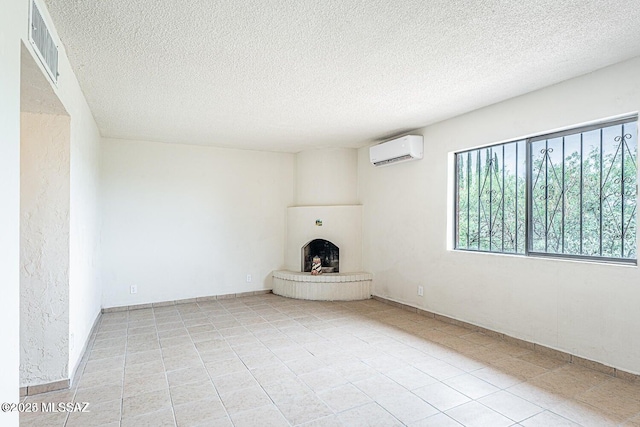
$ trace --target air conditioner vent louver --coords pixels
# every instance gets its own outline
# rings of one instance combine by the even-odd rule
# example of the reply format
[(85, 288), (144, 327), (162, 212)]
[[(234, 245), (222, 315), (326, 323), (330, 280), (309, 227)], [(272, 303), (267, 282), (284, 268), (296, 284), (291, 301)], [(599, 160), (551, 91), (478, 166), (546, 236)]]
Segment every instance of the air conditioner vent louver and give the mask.
[(402, 161), (414, 159), (411, 155), (406, 155), (402, 156), (373, 163), (377, 166), (382, 166), (388, 164)]
[(35, 2), (32, 2), (31, 13), (30, 32), (29, 32), (31, 44), (35, 47), (35, 51), (43, 64), (53, 82), (57, 85), (58, 71), (58, 49)]

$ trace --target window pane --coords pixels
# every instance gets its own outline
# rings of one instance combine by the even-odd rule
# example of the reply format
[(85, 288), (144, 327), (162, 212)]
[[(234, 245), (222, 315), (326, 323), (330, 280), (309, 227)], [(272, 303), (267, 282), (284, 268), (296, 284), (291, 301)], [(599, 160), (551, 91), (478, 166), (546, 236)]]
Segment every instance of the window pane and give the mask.
[(563, 156), (563, 138), (555, 138), (547, 140), (547, 145), (548, 149), (546, 159), (547, 175), (546, 224), (546, 251), (549, 253), (563, 253), (563, 227), (564, 195)]
[(519, 141), (517, 144), (517, 171), (514, 173), (515, 177), (517, 192), (517, 213), (516, 217), (517, 227), (517, 248), (516, 252), (521, 253), (525, 253), (525, 249), (527, 245), (526, 238), (526, 218), (527, 202), (526, 198), (527, 178), (527, 166), (526, 145), (526, 141)]
[(490, 235), (490, 212), (491, 190), (490, 186), (491, 170), (490, 164), (491, 158), (491, 148), (488, 148), (479, 150), (480, 154), (479, 164), (480, 168), (479, 181), (479, 225), (480, 229), (479, 234), (479, 249), (485, 251), (489, 251)]
[(479, 153), (474, 151), (467, 153), (468, 159), (468, 163), (470, 167), (468, 171), (469, 177), (469, 243), (467, 246), (468, 249), (478, 249), (479, 245), (479, 202), (478, 198), (479, 192), (479, 178), (480, 171), (478, 163)]
[(531, 250), (538, 252), (546, 252), (547, 247), (546, 242), (547, 232), (546, 227), (547, 221), (548, 191), (546, 183), (549, 171), (547, 159), (547, 139), (531, 143), (531, 160), (532, 164), (531, 169), (532, 180), (531, 191), (531, 211), (532, 215), (531, 222)]
[(637, 175), (637, 118), (636, 121), (618, 121), (596, 128), (566, 132), (467, 151), (456, 155), (457, 200), (456, 205), (456, 247), (460, 249), (510, 253), (535, 253), (615, 259), (636, 259)]
[(456, 216), (457, 224), (456, 248), (463, 249), (498, 252), (524, 253), (524, 219), (526, 214), (524, 189), (525, 183), (524, 175), (526, 168), (525, 157), (525, 141), (520, 141), (456, 154), (457, 192)]
[(531, 251), (552, 254), (581, 255), (616, 259), (629, 258), (635, 259), (637, 148), (636, 140), (637, 128), (636, 122), (606, 126), (598, 129), (550, 138), (531, 142), (532, 197), (531, 202)]
[(468, 182), (469, 175), (468, 172), (468, 155), (461, 155), (456, 156), (457, 164), (457, 181), (458, 185), (457, 190), (457, 240), (459, 248), (467, 248), (468, 246), (469, 209), (468, 198), (469, 193)]
[(603, 175), (601, 183), (602, 191), (602, 256), (609, 257), (622, 257), (622, 197), (621, 188), (622, 172), (621, 163), (622, 145), (620, 140), (622, 125), (602, 129), (602, 161)]
[(583, 242), (582, 240), (583, 249), (582, 254), (589, 256), (600, 256), (600, 171), (600, 130), (595, 130), (588, 132), (582, 133), (583, 147), (582, 177), (583, 189)]
[(579, 134), (567, 136), (564, 139), (565, 199), (564, 224), (564, 253), (571, 254), (581, 254), (582, 216), (581, 201), (582, 197), (581, 162), (581, 139)]
[(504, 205), (502, 176), (504, 163), (503, 160), (503, 146), (496, 146), (491, 151), (492, 157), (490, 161), (490, 223), (490, 250), (498, 252), (503, 252), (503, 209)]
[(624, 145), (622, 149), (622, 163), (624, 167), (624, 175), (622, 181), (621, 191), (624, 195), (623, 235), (624, 249), (623, 258), (637, 259), (636, 236), (637, 196), (637, 121), (623, 125)]
[(504, 252), (517, 252), (516, 242), (517, 240), (517, 223), (516, 216), (517, 209), (516, 173), (516, 163), (517, 143), (511, 143), (503, 146), (504, 152), (504, 156), (503, 167), (504, 171), (503, 175), (504, 201), (503, 230), (504, 234), (503, 238)]

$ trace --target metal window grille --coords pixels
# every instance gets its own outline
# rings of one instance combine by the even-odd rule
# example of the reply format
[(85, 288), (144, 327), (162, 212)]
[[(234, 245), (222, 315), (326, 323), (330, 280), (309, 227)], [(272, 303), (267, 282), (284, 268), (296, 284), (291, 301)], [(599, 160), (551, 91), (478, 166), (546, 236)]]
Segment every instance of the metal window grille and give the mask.
[(464, 250), (602, 260), (620, 262), (636, 262), (637, 155), (637, 116), (625, 119), (462, 152), (456, 154), (456, 171), (455, 248)]
[(457, 169), (456, 178), (457, 195), (456, 224), (456, 248), (462, 249), (493, 252), (524, 253), (526, 225), (525, 219), (526, 207), (525, 185), (526, 181), (526, 141), (517, 141), (509, 143), (492, 146), (456, 154)]

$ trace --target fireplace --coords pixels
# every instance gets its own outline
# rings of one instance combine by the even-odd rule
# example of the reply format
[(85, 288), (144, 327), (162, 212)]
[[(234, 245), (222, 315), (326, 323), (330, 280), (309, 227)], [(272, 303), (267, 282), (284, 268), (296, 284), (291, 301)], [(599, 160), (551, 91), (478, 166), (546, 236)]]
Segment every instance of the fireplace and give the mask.
[[(357, 183), (358, 153), (356, 149), (311, 149), (297, 153), (295, 158), (296, 174), (296, 186), (294, 205), (287, 208), (284, 259), (284, 269), (272, 272), (272, 285), (274, 294), (296, 299), (328, 301), (344, 301), (371, 299), (372, 275), (362, 271), (362, 206), (358, 204), (358, 187)], [(318, 256), (324, 274), (310, 274), (314, 256)]]
[(314, 239), (302, 247), (302, 272), (311, 272), (312, 262), (313, 258), (317, 256), (321, 259), (322, 271), (324, 273), (339, 273), (339, 248), (330, 241), (322, 239)]

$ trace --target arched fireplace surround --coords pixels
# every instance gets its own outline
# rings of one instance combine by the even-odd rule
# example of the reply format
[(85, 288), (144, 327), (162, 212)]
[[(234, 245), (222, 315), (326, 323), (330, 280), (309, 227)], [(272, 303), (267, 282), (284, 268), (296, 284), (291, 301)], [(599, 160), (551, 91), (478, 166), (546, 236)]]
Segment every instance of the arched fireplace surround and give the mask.
[(301, 248), (302, 252), (302, 272), (311, 272), (312, 261), (315, 256), (320, 257), (322, 268), (322, 273), (339, 273), (340, 271), (339, 267), (340, 265), (339, 257), (340, 251), (338, 247), (329, 240), (321, 239), (315, 239), (310, 241)]

